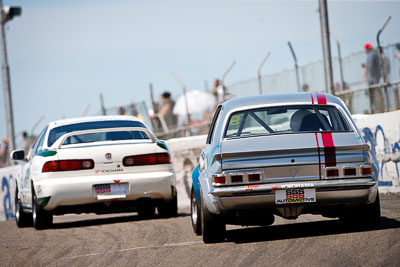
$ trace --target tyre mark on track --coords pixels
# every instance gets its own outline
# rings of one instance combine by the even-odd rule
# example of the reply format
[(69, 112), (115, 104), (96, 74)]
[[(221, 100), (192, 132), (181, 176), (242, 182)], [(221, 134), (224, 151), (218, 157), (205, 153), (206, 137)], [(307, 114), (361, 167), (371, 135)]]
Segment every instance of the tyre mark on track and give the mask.
[(145, 246), (135, 247), (123, 249), (106, 251), (99, 252), (86, 254), (79, 255), (66, 257), (60, 258), (63, 260), (75, 259), (77, 258), (95, 256), (102, 255), (110, 253), (124, 252), (129, 251), (139, 250), (146, 249), (153, 249), (169, 247), (185, 246), (194, 245), (192, 244), (204, 243), (201, 241), (188, 241), (190, 242), (175, 243), (171, 243), (162, 245), (152, 246)]

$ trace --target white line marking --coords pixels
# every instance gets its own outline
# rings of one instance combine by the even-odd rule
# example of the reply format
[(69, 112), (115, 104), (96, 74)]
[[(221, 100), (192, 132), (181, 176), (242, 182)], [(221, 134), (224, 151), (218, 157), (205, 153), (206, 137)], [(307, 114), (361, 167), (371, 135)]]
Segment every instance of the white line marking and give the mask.
[(155, 246), (145, 246), (129, 248), (123, 249), (106, 251), (93, 253), (67, 257), (61, 258), (63, 260), (74, 259), (82, 257), (87, 257), (101, 255), (109, 253), (112, 253), (130, 251), (144, 249), (162, 248), (166, 247), (185, 246), (200, 243), (202, 243), (202, 241), (189, 241), (187, 242), (177, 243), (173, 243)]

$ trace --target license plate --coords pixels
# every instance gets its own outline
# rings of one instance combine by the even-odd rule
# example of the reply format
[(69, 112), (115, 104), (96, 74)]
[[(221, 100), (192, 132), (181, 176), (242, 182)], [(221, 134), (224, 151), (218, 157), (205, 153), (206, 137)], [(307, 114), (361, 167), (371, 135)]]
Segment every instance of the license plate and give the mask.
[(107, 184), (95, 185), (94, 188), (94, 196), (99, 200), (109, 199), (124, 198), (126, 197), (128, 190), (128, 184), (126, 183), (122, 183), (118, 184)]
[(305, 203), (309, 203), (316, 202), (316, 199), (315, 188), (292, 188), (294, 189), (278, 190), (275, 193), (275, 203), (279, 205), (280, 204), (290, 204)]

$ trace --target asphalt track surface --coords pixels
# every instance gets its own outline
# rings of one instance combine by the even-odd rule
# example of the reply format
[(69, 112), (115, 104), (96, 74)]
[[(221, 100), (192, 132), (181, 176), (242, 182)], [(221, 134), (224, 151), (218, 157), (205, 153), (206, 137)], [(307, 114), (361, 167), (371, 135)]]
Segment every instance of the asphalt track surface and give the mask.
[(248, 227), (228, 226), (226, 241), (218, 244), (204, 244), (201, 238), (193, 233), (188, 209), (182, 210), (177, 218), (166, 219), (156, 218), (149, 220), (139, 220), (136, 214), (92, 215), (77, 215), (57, 216), (51, 229), (39, 231), (32, 228), (17, 228), (14, 221), (0, 222), (1, 237), (0, 242), (0, 266), (152, 266), (329, 266), (400, 266), (400, 194), (395, 195), (381, 195), (381, 225), (374, 229), (357, 226), (344, 226), (336, 219), (328, 219), (320, 216), (304, 215), (295, 220), (285, 220), (278, 217), (272, 226), (264, 227)]

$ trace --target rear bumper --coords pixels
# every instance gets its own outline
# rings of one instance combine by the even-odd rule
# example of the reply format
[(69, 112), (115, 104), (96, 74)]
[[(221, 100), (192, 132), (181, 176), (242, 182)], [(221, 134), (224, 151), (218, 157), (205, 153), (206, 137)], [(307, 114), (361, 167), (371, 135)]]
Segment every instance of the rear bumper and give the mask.
[(276, 208), (283, 205), (275, 205), (275, 194), (276, 190), (280, 190), (294, 188), (315, 188), (316, 196), (316, 202), (312, 203), (304, 203), (303, 206), (324, 206), (350, 204), (361, 204), (375, 201), (377, 190), (377, 184), (375, 179), (371, 177), (370, 178), (331, 180), (323, 180), (308, 182), (296, 182), (290, 183), (268, 184), (251, 185), (230, 187), (211, 188), (210, 193), (206, 201), (207, 207), (212, 213), (222, 213), (229, 210), (246, 209)]
[(58, 178), (48, 178), (35, 181), (34, 186), (39, 199), (49, 197), (50, 199), (44, 209), (50, 211), (55, 209), (60, 206), (67, 206), (93, 204), (98, 203), (107, 202), (107, 200), (98, 200), (95, 193), (94, 185), (104, 184), (123, 183), (128, 184), (128, 190), (126, 197), (117, 199), (117, 201), (134, 201), (141, 198), (147, 198), (161, 200), (172, 200), (176, 193), (175, 189), (176, 181), (175, 173), (172, 171), (167, 171), (110, 175)]

